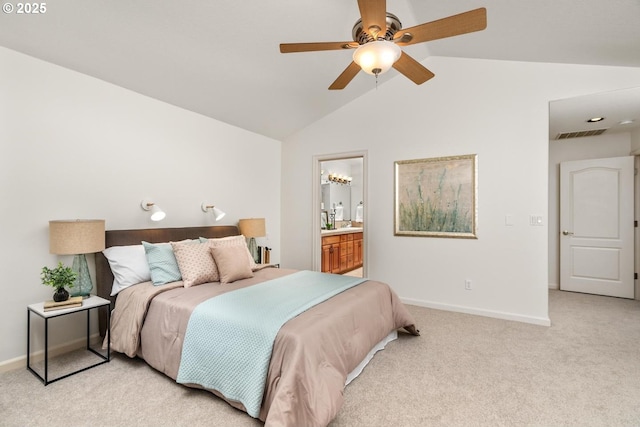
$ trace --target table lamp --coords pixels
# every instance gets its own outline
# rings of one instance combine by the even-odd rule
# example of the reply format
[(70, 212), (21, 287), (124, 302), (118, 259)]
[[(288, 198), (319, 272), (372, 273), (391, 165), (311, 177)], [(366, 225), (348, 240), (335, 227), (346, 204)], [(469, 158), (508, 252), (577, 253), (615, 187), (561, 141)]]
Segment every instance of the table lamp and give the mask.
[(265, 218), (251, 218), (249, 219), (239, 219), (239, 229), (241, 234), (245, 236), (245, 238), (249, 239), (248, 248), (255, 262), (258, 263), (260, 259), (259, 257), (257, 245), (255, 237), (262, 237), (266, 235)]
[(87, 220), (80, 219), (76, 220), (55, 220), (49, 221), (49, 231), (50, 253), (60, 255), (74, 255), (72, 269), (77, 273), (77, 278), (71, 291), (71, 296), (81, 296), (84, 298), (88, 297), (93, 287), (86, 259), (85, 254), (99, 252), (105, 249), (105, 220)]

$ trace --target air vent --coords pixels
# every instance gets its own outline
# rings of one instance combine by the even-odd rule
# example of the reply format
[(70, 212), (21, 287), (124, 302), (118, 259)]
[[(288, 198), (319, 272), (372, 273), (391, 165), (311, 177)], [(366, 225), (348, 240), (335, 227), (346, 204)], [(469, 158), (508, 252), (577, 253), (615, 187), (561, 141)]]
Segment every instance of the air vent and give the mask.
[(599, 129), (595, 130), (583, 131), (571, 132), (561, 133), (556, 136), (555, 140), (569, 139), (574, 138), (593, 136), (597, 136), (602, 134), (609, 129)]

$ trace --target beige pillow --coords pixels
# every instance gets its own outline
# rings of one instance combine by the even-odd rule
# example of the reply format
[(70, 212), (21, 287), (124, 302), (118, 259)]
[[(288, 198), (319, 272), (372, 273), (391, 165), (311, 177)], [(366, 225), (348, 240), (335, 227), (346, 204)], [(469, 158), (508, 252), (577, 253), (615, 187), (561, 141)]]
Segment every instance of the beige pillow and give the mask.
[(212, 247), (233, 247), (238, 246), (244, 249), (245, 255), (244, 255), (247, 260), (250, 269), (256, 269), (257, 267), (252, 255), (249, 251), (247, 246), (246, 239), (243, 235), (238, 235), (236, 236), (232, 236), (221, 238), (214, 238), (208, 239), (200, 237), (200, 241), (208, 243)]
[(236, 246), (214, 246), (210, 248), (211, 253), (216, 264), (219, 272), (220, 281), (222, 284), (226, 283), (230, 283), (240, 279), (250, 278), (253, 277), (253, 273), (246, 259), (246, 249), (238, 245)]
[(180, 243), (170, 242), (175, 255), (185, 288), (205, 283), (220, 281), (218, 270), (211, 254), (209, 245), (205, 243)]

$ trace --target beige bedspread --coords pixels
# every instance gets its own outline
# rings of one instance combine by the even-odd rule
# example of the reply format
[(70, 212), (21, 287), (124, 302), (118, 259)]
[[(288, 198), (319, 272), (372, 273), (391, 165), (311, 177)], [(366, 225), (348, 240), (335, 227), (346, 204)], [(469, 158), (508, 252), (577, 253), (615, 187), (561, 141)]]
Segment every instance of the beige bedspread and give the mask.
[[(367, 281), (310, 309), (288, 322), (282, 327), (275, 340), (260, 417), (266, 425), (283, 426), (326, 426), (335, 416), (342, 405), (344, 384), (347, 376), (360, 362), (373, 346), (394, 330), (403, 327), (412, 334), (417, 335), (413, 319), (390, 287), (382, 282)], [(176, 380), (179, 367), (183, 340), (191, 311), (201, 302), (219, 294), (289, 274), (296, 270), (269, 268), (255, 272), (255, 277), (224, 285), (216, 283), (183, 288), (180, 282), (166, 286), (155, 287), (149, 283), (133, 286), (121, 292), (112, 315), (112, 349), (132, 357), (138, 355), (154, 368)], [(239, 402), (228, 401), (235, 407), (245, 410)], [(209, 390), (221, 397), (215, 390)]]

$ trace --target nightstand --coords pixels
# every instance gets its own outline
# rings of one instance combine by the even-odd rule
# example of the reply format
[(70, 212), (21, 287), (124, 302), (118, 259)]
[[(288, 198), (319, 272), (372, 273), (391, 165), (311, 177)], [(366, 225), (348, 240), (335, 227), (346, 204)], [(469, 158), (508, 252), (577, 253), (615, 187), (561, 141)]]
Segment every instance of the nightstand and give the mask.
[[(110, 301), (97, 296), (91, 296), (88, 298), (84, 299), (81, 307), (44, 311), (44, 302), (29, 305), (27, 308), (28, 321), (27, 322), (27, 369), (41, 380), (45, 386), (51, 383), (110, 361)], [(86, 311), (87, 315), (86, 338), (86, 349), (98, 356), (100, 360), (93, 364), (66, 374), (54, 379), (49, 380), (48, 375), (48, 358), (49, 347), (48, 336), (49, 320), (55, 318), (84, 311)], [(41, 375), (32, 368), (30, 359), (31, 345), (31, 314), (33, 313), (44, 319), (44, 376)], [(106, 306), (107, 312), (107, 346), (106, 355), (102, 354), (91, 347), (90, 342), (90, 311)]]

